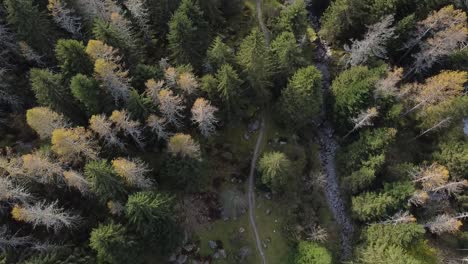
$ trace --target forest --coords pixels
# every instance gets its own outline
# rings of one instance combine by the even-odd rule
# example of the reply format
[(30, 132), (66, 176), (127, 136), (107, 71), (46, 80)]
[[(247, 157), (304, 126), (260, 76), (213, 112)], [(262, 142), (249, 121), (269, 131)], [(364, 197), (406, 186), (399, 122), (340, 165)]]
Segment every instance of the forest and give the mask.
[(0, 264), (339, 264), (468, 264), (468, 0), (0, 0)]

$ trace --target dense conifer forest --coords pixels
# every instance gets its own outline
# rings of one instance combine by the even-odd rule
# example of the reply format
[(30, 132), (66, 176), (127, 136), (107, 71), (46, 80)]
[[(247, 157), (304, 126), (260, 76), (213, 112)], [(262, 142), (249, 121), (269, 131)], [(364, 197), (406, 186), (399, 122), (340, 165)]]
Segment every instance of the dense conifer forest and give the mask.
[(459, 264), (468, 262), (468, 0), (43, 0), (0, 0), (0, 264), (163, 264), (259, 264)]

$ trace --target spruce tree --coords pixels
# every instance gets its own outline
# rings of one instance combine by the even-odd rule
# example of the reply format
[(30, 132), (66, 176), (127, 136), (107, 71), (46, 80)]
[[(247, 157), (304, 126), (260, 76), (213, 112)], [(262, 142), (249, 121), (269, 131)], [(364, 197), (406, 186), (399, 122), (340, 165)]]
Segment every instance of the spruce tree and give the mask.
[(90, 183), (91, 189), (97, 196), (104, 204), (110, 200), (122, 200), (125, 198), (127, 191), (125, 190), (123, 180), (117, 176), (111, 166), (105, 161), (101, 160), (102, 161), (92, 161), (86, 164), (84, 169), (85, 175), (87, 179)]
[(264, 103), (270, 98), (270, 91), (269, 89), (272, 85), (271, 78), (273, 77), (274, 71), (273, 63), (270, 52), (267, 46), (264, 35), (257, 27), (241, 42), (240, 49), (237, 55), (237, 61), (242, 68), (250, 85), (253, 89), (257, 102)]
[(69, 80), (70, 79), (77, 74), (91, 75), (93, 72), (93, 63), (90, 57), (85, 53), (85, 47), (82, 42), (76, 40), (70, 39), (62, 39), (57, 42), (55, 49), (55, 54), (65, 80)]
[(230, 64), (223, 64), (216, 74), (217, 88), (218, 94), (221, 99), (225, 102), (227, 109), (228, 113), (236, 112), (234, 106), (239, 104), (240, 94), (240, 86), (242, 82), (237, 73)]
[(179, 7), (172, 17), (169, 23), (168, 46), (172, 58), (176, 64), (190, 64), (199, 69), (202, 65), (202, 61), (209, 43), (211, 35), (209, 25), (204, 18), (203, 13), (197, 3), (192, 0), (182, 0), (182, 1)]

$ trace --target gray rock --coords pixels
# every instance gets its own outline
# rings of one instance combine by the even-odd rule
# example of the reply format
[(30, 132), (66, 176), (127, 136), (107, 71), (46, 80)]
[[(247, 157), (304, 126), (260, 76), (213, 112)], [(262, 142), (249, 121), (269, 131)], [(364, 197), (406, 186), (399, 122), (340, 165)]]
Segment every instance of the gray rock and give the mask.
[(248, 131), (251, 133), (257, 131), (260, 127), (260, 120), (256, 120), (252, 122), (248, 125)]
[(241, 262), (245, 260), (245, 258), (249, 256), (251, 252), (250, 253), (250, 248), (248, 246), (244, 246), (240, 248), (239, 253), (239, 255), (238, 253)]
[(185, 255), (179, 255), (177, 258), (176, 263), (180, 264), (184, 264), (187, 260), (189, 258)]
[(266, 211), (266, 215), (270, 215), (271, 213), (271, 209), (267, 209)]
[(176, 260), (177, 259), (175, 254), (173, 254), (169, 257), (168, 261), (171, 262), (175, 262)]
[(271, 193), (265, 193), (264, 197), (268, 200), (271, 200), (272, 198)]
[(251, 138), (250, 137), (248, 133), (244, 133), (243, 138), (245, 138), (243, 139), (247, 141)]
[(218, 252), (221, 258), (226, 258), (227, 256), (226, 251), (224, 249), (220, 249)]
[(244, 233), (245, 231), (246, 230), (242, 227), (239, 228), (239, 233)]
[(220, 257), (219, 253), (217, 252), (216, 251), (213, 255), (214, 260), (215, 259), (219, 259)]
[(208, 244), (211, 249), (216, 249), (218, 246), (216, 242), (212, 240), (208, 241)]
[(188, 252), (191, 252), (195, 247), (195, 245), (193, 244), (188, 244), (184, 246), (184, 250)]

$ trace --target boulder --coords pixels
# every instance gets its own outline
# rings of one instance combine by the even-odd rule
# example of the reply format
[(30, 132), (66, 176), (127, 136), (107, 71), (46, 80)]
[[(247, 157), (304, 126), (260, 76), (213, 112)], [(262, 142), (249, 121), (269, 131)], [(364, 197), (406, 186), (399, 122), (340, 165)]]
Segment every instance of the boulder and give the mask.
[(212, 240), (208, 241), (208, 244), (211, 249), (216, 249), (218, 246), (216, 242)]

